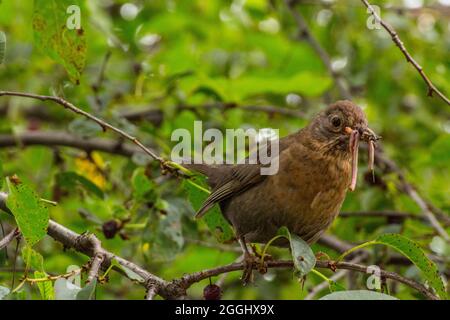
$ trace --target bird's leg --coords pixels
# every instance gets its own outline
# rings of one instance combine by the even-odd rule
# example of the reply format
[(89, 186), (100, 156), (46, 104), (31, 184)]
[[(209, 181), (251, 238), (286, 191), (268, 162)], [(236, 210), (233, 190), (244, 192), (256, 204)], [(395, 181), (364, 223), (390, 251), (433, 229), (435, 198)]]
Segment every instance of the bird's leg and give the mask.
[(255, 256), (250, 253), (246, 244), (245, 239), (244, 237), (239, 237), (238, 241), (243, 251), (243, 257), (244, 269), (243, 274), (241, 279), (243, 280), (245, 286), (247, 284), (253, 280), (253, 268), (255, 261)]

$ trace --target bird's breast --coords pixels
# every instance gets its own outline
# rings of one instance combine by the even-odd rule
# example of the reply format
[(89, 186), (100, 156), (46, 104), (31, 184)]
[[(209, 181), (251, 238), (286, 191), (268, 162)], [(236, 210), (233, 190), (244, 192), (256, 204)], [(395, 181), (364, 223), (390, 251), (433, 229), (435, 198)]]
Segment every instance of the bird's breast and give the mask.
[[(274, 216), (275, 224), (288, 226), (290, 230), (302, 236), (305, 240), (310, 239), (328, 227), (337, 215), (345, 198), (350, 180), (351, 164), (347, 159), (331, 158), (333, 157), (310, 154), (298, 158), (297, 161), (288, 161), (279, 165), (281, 165), (279, 174), (268, 180), (268, 190), (274, 190), (273, 194), (271, 200), (279, 210)], [(285, 190), (279, 193), (275, 190)]]

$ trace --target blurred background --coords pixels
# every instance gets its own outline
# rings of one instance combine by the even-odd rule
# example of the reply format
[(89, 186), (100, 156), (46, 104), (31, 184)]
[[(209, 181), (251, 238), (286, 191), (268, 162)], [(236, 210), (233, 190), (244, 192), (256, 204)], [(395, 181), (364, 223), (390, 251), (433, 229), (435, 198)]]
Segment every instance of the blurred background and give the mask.
[[(166, 157), (170, 156), (172, 130), (179, 128), (193, 129), (193, 120), (202, 120), (204, 128), (278, 128), (282, 137), (299, 129), (328, 104), (348, 95), (364, 110), (373, 129), (383, 137), (381, 146), (387, 156), (395, 162), (422, 197), (437, 207), (443, 224), (449, 231), (450, 187), (450, 107), (436, 96), (427, 98), (427, 87), (419, 74), (405, 58), (384, 29), (373, 28), (373, 21), (361, 1), (300, 1), (291, 9), (282, 0), (187, 1), (165, 0), (143, 1), (72, 1), (81, 7), (81, 44), (71, 58), (62, 62), (57, 54), (44, 47), (46, 33), (39, 33), (39, 16), (47, 11), (39, 2), (4, 0), (0, 3), (0, 30), (6, 34), (6, 52), (0, 68), (0, 89), (48, 95), (58, 95), (134, 135)], [(0, 101), (0, 156), (6, 176), (15, 174), (34, 187), (43, 198), (57, 201), (59, 205), (51, 208), (51, 218), (80, 233), (88, 230), (96, 233), (107, 249), (141, 265), (165, 279), (173, 279), (187, 273), (232, 262), (240, 256), (235, 243), (219, 243), (204, 221), (193, 221), (194, 212), (180, 179), (162, 175), (158, 165), (139, 153), (119, 154), (87, 150), (82, 139), (121, 143), (118, 137), (54, 104), (27, 99), (2, 97)], [(361, 243), (387, 232), (400, 233), (418, 242), (424, 250), (433, 255), (441, 270), (448, 275), (450, 247), (422, 217), (420, 208), (396, 186), (398, 176), (376, 170), (374, 183), (363, 154), (357, 191), (347, 196), (342, 211), (353, 213), (338, 218), (327, 234), (351, 244)], [(450, 2), (445, 0), (376, 1), (382, 18), (394, 27), (410, 53), (421, 65), (431, 80), (446, 96), (450, 96)], [(310, 273), (303, 288), (290, 270), (270, 270), (267, 274), (258, 276), (254, 286), (242, 287), (238, 272), (211, 281), (221, 283), (225, 299), (303, 299), (322, 279)], [(34, 248), (44, 256), (45, 270), (51, 274), (63, 274), (69, 265), (83, 265), (88, 259), (72, 251), (63, 251), (61, 245), (46, 237)], [(97, 299), (141, 299), (145, 294), (144, 289), (116, 273), (110, 273), (109, 282), (97, 287)], [(417, 269), (404, 261), (395, 264), (391, 250), (375, 247), (366, 263), (378, 265), (419, 281), (423, 280)], [(11, 286), (15, 247), (10, 245), (8, 253), (0, 252), (0, 285)], [(398, 299), (423, 299), (420, 294), (403, 285), (392, 284), (389, 289)], [(349, 274), (338, 281), (348, 288), (364, 288), (367, 275)], [(40, 299), (36, 287), (24, 286), (15, 298)], [(81, 142), (77, 148), (64, 147), (50, 138), (67, 136)], [(19, 136), (41, 133), (37, 145), (22, 147)], [(357, 212), (404, 212), (407, 217), (361, 216)], [(339, 251), (322, 242), (312, 247), (336, 258)], [(189, 289), (190, 297), (201, 298), (207, 279)], [(16, 285), (24, 268), (19, 249), (16, 265)], [(272, 249), (274, 257), (289, 257), (287, 250)], [(12, 226), (10, 217), (0, 212), (0, 220)], [(317, 44), (326, 53), (325, 61), (317, 52)], [(326, 294), (326, 289), (317, 293), (313, 298)], [(308, 27), (304, 31), (296, 17)]]

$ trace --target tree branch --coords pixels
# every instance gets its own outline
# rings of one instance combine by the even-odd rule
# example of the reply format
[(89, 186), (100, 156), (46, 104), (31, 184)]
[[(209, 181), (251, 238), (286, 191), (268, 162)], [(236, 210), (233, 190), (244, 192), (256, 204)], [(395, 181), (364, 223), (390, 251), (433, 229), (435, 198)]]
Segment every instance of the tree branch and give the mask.
[(68, 133), (61, 131), (28, 131), (16, 135), (6, 134), (0, 134), (0, 148), (6, 147), (35, 145), (54, 146), (63, 146), (70, 147), (86, 151), (88, 153), (94, 151), (100, 151), (123, 156), (130, 157), (136, 153), (144, 153), (141, 149), (133, 145), (119, 141), (110, 139), (98, 138), (92, 138), (86, 139), (74, 136)]
[[(88, 277), (88, 281), (92, 281), (98, 274), (100, 267), (106, 270), (114, 258), (121, 266), (129, 269), (141, 277), (143, 280), (138, 282), (146, 287), (147, 291), (146, 298), (151, 300), (157, 294), (166, 299), (182, 299), (186, 298), (186, 291), (193, 284), (202, 280), (225, 273), (244, 269), (244, 263), (233, 263), (211, 269), (201, 271), (186, 275), (179, 279), (175, 279), (169, 282), (151, 273), (137, 265), (108, 251), (101, 247), (101, 243), (95, 235), (89, 233), (79, 234), (59, 224), (50, 219), (47, 231), (48, 235), (68, 248), (72, 248), (78, 252), (82, 253), (94, 259), (91, 265)], [(421, 284), (392, 272), (381, 270), (381, 276), (390, 279), (400, 282), (424, 294), (427, 298), (435, 300), (438, 299), (431, 291)], [(331, 261), (317, 261), (316, 266), (318, 268), (351, 270), (364, 273), (368, 270), (366, 266), (350, 262), (343, 262), (335, 263)], [(267, 261), (267, 268), (293, 268), (293, 261), (279, 260), (281, 261)], [(6, 206), (6, 200), (8, 195), (4, 192), (0, 192), (0, 208), (11, 215), (10, 211)], [(100, 263), (99, 260), (95, 261), (96, 256), (102, 256), (103, 260)], [(257, 271), (258, 267), (256, 264), (252, 267)]]
[(9, 245), (12, 241), (20, 235), (18, 228), (15, 228), (2, 239), (0, 241), (0, 250), (4, 248)]
[[(76, 106), (60, 97), (52, 96), (39, 95), (35, 94), (18, 92), (6, 91), (0, 91), (0, 96), (13, 96), (29, 98), (36, 99), (42, 101), (51, 101), (62, 106), (67, 109), (75, 113), (83, 116), (95, 122), (102, 127), (105, 131), (108, 129), (118, 134), (124, 138), (130, 141), (139, 147), (144, 152), (152, 158), (160, 162), (162, 166), (168, 166), (165, 160), (154, 152), (154, 151), (148, 148), (135, 137), (116, 127), (93, 115), (77, 107)], [(166, 169), (172, 169), (170, 166)]]
[[(308, 294), (304, 299), (305, 300), (311, 300), (321, 291), (329, 287), (330, 283), (327, 281), (323, 281), (311, 289)], [(335, 282), (339, 280), (348, 274), (348, 270), (340, 270), (331, 276), (329, 279)], [(362, 255), (360, 255), (349, 261), (352, 263), (358, 263), (364, 260), (366, 256)]]
[[(182, 284), (186, 289), (196, 282), (225, 273), (244, 269), (244, 263), (240, 262), (241, 263), (233, 263), (226, 265), (193, 273), (183, 276), (180, 280)], [(380, 270), (380, 276), (402, 283), (418, 291), (431, 300), (438, 300), (438, 297), (423, 285), (410, 279), (405, 278), (393, 272), (382, 270)], [(332, 269), (335, 267), (338, 269), (356, 271), (362, 273), (367, 273), (367, 266), (350, 262), (340, 262), (335, 264), (331, 261), (317, 261), (315, 268)], [(289, 260), (279, 260), (277, 261), (267, 261), (267, 268), (293, 268), (293, 262)], [(258, 266), (254, 265), (254, 269), (258, 269)]]
[(379, 16), (373, 8), (371, 4), (366, 0), (361, 0), (371, 13), (374, 17), (389, 34), (395, 44), (400, 50), (406, 58), (407, 62), (411, 63), (418, 72), (428, 87), (428, 91), (427, 95), (431, 97), (435, 93), (445, 102), (450, 106), (450, 99), (445, 96), (431, 81), (425, 73), (423, 69), (420, 65), (411, 55), (406, 48), (398, 35), (394, 29)]

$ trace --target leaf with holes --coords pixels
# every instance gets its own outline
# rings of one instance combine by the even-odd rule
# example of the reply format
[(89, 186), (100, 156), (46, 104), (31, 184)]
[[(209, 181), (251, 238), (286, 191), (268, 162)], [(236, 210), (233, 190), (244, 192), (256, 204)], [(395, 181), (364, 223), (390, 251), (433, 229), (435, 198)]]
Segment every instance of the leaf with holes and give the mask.
[(351, 290), (347, 291), (338, 291), (324, 296), (319, 300), (399, 300), (392, 296), (385, 294), (373, 291), (365, 290)]
[(34, 12), (32, 22), (34, 33), (35, 44), (47, 55), (55, 61), (63, 66), (67, 72), (71, 81), (77, 84), (80, 82), (81, 74), (85, 66), (87, 46), (86, 45), (86, 38), (81, 19), (81, 1), (77, 0), (34, 0)]
[(46, 235), (49, 218), (49, 212), (47, 207), (30, 187), (25, 184), (18, 181), (13, 182), (9, 179), (7, 179), (10, 194), (7, 199), (7, 207), (10, 209), (14, 216), (18, 226), (28, 245), (32, 246), (41, 240)]
[(301, 277), (309, 273), (316, 264), (316, 259), (314, 254), (310, 247), (306, 242), (296, 235), (289, 232), (288, 228), (282, 227), (277, 231), (278, 235), (282, 236), (288, 239), (290, 243), (291, 252), (295, 267), (297, 271), (297, 276)]
[(374, 243), (387, 245), (391, 247), (404, 255), (414, 263), (423, 273), (425, 277), (433, 288), (434, 288), (439, 296), (443, 299), (447, 299), (447, 295), (444, 284), (437, 267), (434, 262), (429, 259), (417, 243), (399, 234), (382, 234), (374, 240)]
[[(215, 206), (207, 212), (203, 218), (208, 227), (212, 232), (215, 236), (219, 242), (225, 242), (230, 240), (234, 238), (234, 233), (230, 225), (226, 220), (220, 211), (218, 205)], [(196, 212), (200, 207), (201, 207), (204, 201), (205, 201), (209, 194), (208, 188), (204, 179), (206, 178), (198, 176), (190, 180), (191, 181), (186, 180), (183, 182), (184, 190), (187, 192), (189, 201)]]

